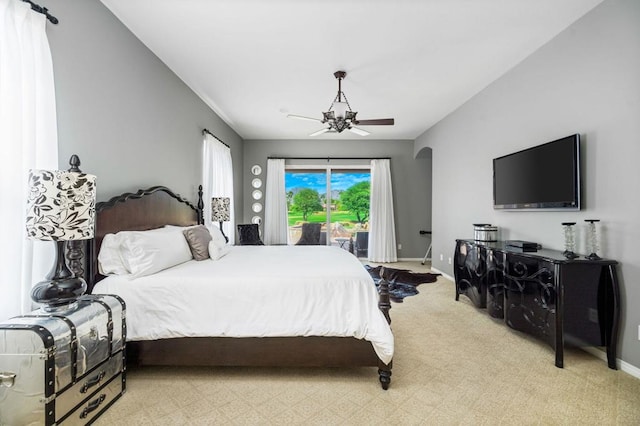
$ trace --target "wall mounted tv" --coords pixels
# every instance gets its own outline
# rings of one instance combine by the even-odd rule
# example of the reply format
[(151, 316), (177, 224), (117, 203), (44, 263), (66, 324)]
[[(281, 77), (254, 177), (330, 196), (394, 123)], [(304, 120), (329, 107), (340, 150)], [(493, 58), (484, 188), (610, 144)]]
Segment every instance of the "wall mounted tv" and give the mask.
[(494, 209), (515, 209), (580, 210), (580, 138), (578, 133), (557, 140), (497, 158), (493, 159), (493, 185)]

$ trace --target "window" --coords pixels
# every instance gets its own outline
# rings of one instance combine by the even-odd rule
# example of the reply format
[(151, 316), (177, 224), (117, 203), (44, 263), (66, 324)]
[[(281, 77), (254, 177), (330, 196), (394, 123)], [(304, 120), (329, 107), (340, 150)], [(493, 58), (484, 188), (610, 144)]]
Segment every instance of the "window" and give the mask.
[[(211, 202), (212, 198), (222, 197), (229, 198), (229, 221), (221, 222), (223, 234), (229, 239), (231, 245), (235, 242), (234, 204), (235, 205), (233, 194), (233, 170), (231, 152), (230, 147), (212, 134), (207, 130), (203, 131), (204, 136), (203, 151), (203, 180), (204, 220), (206, 225), (211, 225)], [(217, 222), (214, 226), (220, 226)]]

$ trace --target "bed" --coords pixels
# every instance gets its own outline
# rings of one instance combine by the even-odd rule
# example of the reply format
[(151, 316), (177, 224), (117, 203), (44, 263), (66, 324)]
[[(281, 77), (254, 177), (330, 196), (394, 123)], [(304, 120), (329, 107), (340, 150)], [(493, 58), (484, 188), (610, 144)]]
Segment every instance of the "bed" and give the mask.
[[(128, 329), (128, 359), (138, 365), (172, 365), (314, 367), (376, 367), (382, 388), (386, 390), (390, 384), (394, 341), (390, 326), (388, 285), (383, 280), (377, 293), (370, 276), (354, 256), (339, 248), (322, 246), (235, 246), (220, 260), (190, 261), (133, 281), (126, 277), (101, 275), (98, 271), (97, 257), (105, 236), (123, 231), (146, 231), (171, 225), (185, 227), (202, 223), (202, 191), (195, 205), (165, 187), (159, 186), (131, 193), (126, 193), (96, 205), (96, 236), (88, 248), (86, 278), (90, 292), (122, 295), (127, 305)], [(204, 307), (196, 308), (194, 300), (204, 302)], [(166, 299), (156, 300), (154, 295), (165, 294)], [(340, 274), (326, 275), (329, 270), (337, 270)], [(322, 261), (322, 273), (318, 265), (313, 259)], [(272, 328), (255, 328), (263, 323)], [(185, 322), (190, 318), (196, 321), (189, 325)]]

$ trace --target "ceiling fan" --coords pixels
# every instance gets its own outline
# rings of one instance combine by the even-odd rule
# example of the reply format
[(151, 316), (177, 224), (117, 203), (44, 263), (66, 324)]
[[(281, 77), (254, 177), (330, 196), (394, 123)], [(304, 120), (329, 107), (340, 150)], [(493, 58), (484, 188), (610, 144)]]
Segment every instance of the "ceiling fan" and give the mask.
[(356, 118), (357, 112), (352, 111), (345, 94), (341, 91), (341, 82), (346, 76), (346, 71), (337, 71), (333, 74), (338, 81), (338, 92), (328, 111), (323, 113), (323, 118), (319, 119), (292, 114), (288, 114), (287, 117), (305, 120), (315, 121), (328, 125), (308, 136), (316, 136), (327, 132), (340, 133), (346, 129), (361, 136), (366, 136), (371, 133), (354, 125), (394, 125), (394, 118), (359, 120)]

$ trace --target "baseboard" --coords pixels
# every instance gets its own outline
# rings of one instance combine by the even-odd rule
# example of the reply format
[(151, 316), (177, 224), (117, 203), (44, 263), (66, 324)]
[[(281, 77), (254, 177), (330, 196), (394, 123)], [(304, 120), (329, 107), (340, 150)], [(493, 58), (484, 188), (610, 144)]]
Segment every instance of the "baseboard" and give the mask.
[(398, 261), (418, 261), (422, 262), (423, 258), (398, 258)]
[(616, 360), (619, 364), (619, 368), (623, 371), (635, 377), (636, 378), (640, 379), (640, 368), (637, 367), (633, 365), (619, 359)]
[(431, 270), (437, 273), (439, 273), (445, 278), (451, 281), (455, 281), (454, 278), (447, 274), (436, 268), (431, 267)]
[[(636, 378), (640, 379), (640, 368), (626, 362), (618, 358), (616, 361), (617, 368), (626, 373)], [(607, 362), (606, 352), (595, 347), (581, 347), (581, 349), (590, 354), (606, 362)]]

